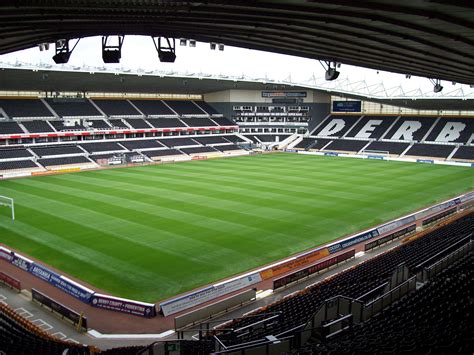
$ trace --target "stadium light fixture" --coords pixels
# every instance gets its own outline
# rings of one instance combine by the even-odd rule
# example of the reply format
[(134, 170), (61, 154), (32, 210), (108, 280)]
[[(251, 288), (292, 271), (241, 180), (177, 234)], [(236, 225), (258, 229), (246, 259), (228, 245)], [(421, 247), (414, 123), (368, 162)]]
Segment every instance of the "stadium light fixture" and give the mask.
[(439, 79), (430, 79), (430, 80), (433, 85), (433, 89), (434, 93), (439, 93), (443, 90), (443, 86), (441, 84), (441, 80)]
[(56, 53), (52, 58), (56, 64), (64, 64), (68, 62), (73, 51), (76, 47), (80, 40), (80, 37), (76, 42), (71, 50), (69, 50), (69, 40), (67, 39), (61, 39), (55, 42), (55, 52)]
[(174, 38), (160, 37), (152, 37), (153, 42), (157, 51), (160, 62), (171, 63), (175, 62), (176, 58), (176, 44)]
[(42, 51), (48, 51), (49, 49), (49, 43), (40, 43), (39, 45), (38, 43), (39, 50)]
[(337, 79), (340, 73), (340, 72), (335, 69), (340, 67), (340, 63), (328, 61), (319, 61), (323, 68), (326, 70), (325, 75), (325, 79), (328, 81), (332, 81)]
[(196, 41), (194, 39), (190, 39), (189, 42), (189, 47), (196, 47)]
[(103, 36), (102, 39), (102, 54), (103, 62), (106, 63), (119, 63), (121, 58), (121, 51), (124, 39), (124, 36), (117, 36), (117, 44), (112, 44), (108, 43), (111, 36)]
[(187, 44), (187, 39), (183, 38), (181, 38), (180, 41), (180, 46), (186, 46)]
[(217, 45), (216, 43), (212, 42), (210, 44), (210, 48), (211, 50), (215, 50)]
[(224, 44), (220, 43), (219, 45), (218, 43), (218, 47), (219, 51), (224, 51)]

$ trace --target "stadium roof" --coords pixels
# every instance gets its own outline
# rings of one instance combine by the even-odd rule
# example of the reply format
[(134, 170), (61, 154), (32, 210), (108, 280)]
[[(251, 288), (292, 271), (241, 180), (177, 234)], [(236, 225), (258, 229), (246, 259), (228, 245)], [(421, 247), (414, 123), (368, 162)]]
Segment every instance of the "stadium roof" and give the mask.
[(32, 47), (38, 44), (58, 40), (103, 35), (126, 34), (190, 38), (205, 42), (215, 42), (235, 46), (281, 53), (348, 64), (382, 70), (470, 84), (474, 84), (474, 7), (470, 1), (439, 0), (360, 0), (330, 0), (296, 1), (292, 0), (264, 1), (176, 1), (154, 0), (27, 0), (23, 1), (3, 0), (0, 6), (0, 54)]
[(414, 93), (404, 93), (400, 87), (389, 89), (384, 88), (382, 84), (375, 86), (361, 86), (359, 82), (353, 83), (343, 79), (337, 82), (327, 82), (323, 79), (313, 79), (303, 83), (299, 83), (260, 78), (220, 76), (201, 73), (182, 73), (170, 71), (116, 70), (99, 67), (84, 67), (40, 65), (35, 65), (23, 63), (9, 64), (0, 62), (0, 74), (1, 90), (10, 91), (46, 91), (105, 93), (152, 93), (175, 94), (195, 94), (200, 95), (212, 92), (227, 90), (311, 90), (331, 95), (375, 102), (420, 110), (465, 111), (474, 111), (474, 91), (465, 94), (462, 89), (431, 98), (432, 92), (424, 93), (419, 90)]

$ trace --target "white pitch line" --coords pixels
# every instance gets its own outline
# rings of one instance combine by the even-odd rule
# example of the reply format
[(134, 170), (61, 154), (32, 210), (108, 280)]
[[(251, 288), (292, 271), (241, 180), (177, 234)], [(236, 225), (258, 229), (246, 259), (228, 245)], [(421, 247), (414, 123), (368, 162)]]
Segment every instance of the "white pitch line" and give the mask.
[(17, 309), (13, 310), (21, 316), (27, 319), (33, 317), (33, 314), (25, 309), (26, 308), (20, 307), (19, 308), (15, 308)]
[(48, 323), (41, 319), (35, 319), (37, 320), (33, 320), (32, 323), (37, 325), (37, 326), (41, 328), (45, 331), (47, 331), (54, 328)]
[(4, 301), (8, 298), (2, 294), (0, 294), (0, 303), (7, 306), (8, 305), (7, 302)]
[(67, 335), (63, 334), (65, 333), (59, 332), (58, 332), (51, 334), (51, 335), (56, 337), (60, 339), (61, 340), (65, 339), (66, 337), (67, 339)]
[(157, 334), (103, 334), (93, 329), (92, 329), (87, 332), (90, 336), (91, 336), (95, 338), (108, 339), (147, 339), (162, 338), (166, 337), (175, 333), (175, 331), (173, 330), (169, 330), (165, 332)]
[(68, 338), (64, 340), (66, 341), (73, 342), (73, 343), (80, 344), (79, 342), (71, 338)]

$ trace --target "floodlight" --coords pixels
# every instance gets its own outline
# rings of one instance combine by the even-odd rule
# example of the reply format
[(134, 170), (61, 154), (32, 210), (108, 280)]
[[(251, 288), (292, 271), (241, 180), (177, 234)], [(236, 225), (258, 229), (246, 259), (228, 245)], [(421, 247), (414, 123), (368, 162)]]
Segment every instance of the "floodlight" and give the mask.
[(210, 48), (211, 50), (215, 50), (216, 48), (216, 43), (211, 42), (210, 44)]
[(80, 39), (77, 40), (74, 46), (70, 51), (69, 48), (69, 40), (67, 39), (61, 39), (56, 41), (55, 46), (55, 51), (56, 53), (52, 58), (56, 64), (64, 64), (68, 62), (73, 51), (77, 45), (79, 43)]
[(109, 39), (109, 36), (103, 36), (102, 39), (102, 54), (103, 62), (106, 63), (119, 63), (121, 58), (121, 51), (124, 38), (124, 36), (117, 36), (118, 44), (114, 45), (110, 44), (107, 43)]
[(224, 51), (224, 43), (223, 45), (222, 43), (218, 45), (219, 52), (220, 51)]
[(71, 53), (69, 52), (62, 52), (54, 55), (52, 58), (56, 64), (66, 64), (69, 60)]
[(438, 83), (436, 84), (435, 84), (433, 89), (434, 93), (438, 93), (442, 91), (443, 90), (443, 86), (442, 86)]
[(340, 73), (339, 71), (338, 71), (334, 68), (328, 68), (326, 71), (325, 75), (325, 79), (328, 81), (331, 81), (337, 79)]
[(196, 47), (196, 41), (192, 39), (190, 39), (189, 42), (189, 47)]
[(441, 80), (439, 79), (429, 79), (433, 85), (433, 89), (434, 93), (439, 93), (443, 90), (443, 86), (441, 84)]
[(325, 75), (325, 79), (328, 81), (336, 80), (339, 76), (340, 72), (335, 69), (339, 67), (340, 67), (340, 63), (328, 61), (319, 61), (322, 67), (326, 70)]
[[(176, 60), (175, 47), (175, 38), (171, 39), (166, 37), (160, 37), (156, 38), (152, 37), (155, 47), (157, 51), (160, 62), (171, 63), (172, 63)], [(163, 41), (164, 43), (161, 42)]]

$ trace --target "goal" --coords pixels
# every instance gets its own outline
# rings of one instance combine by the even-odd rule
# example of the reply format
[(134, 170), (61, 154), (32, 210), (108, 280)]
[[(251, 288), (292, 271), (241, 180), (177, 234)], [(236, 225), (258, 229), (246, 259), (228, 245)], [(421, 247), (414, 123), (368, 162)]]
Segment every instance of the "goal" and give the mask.
[(364, 150), (360, 153), (363, 154), (374, 155), (389, 156), (390, 154), (390, 152), (389, 151), (375, 150)]
[(10, 208), (11, 210), (11, 216), (12, 220), (15, 220), (14, 200), (14, 199), (5, 196), (1, 196), (0, 194), (0, 207), (5, 206)]

